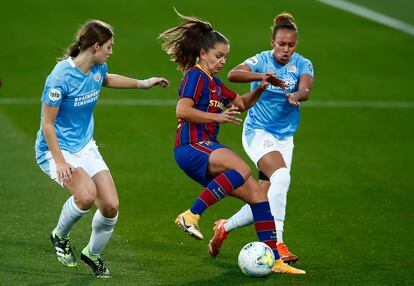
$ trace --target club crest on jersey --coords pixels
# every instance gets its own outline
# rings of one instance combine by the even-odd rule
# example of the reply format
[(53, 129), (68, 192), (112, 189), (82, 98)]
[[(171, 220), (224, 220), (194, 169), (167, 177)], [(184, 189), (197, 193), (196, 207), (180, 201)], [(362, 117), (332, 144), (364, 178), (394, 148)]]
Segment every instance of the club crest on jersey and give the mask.
[(58, 89), (51, 89), (48, 94), (49, 99), (53, 102), (60, 100), (62, 96), (61, 95), (61, 91)]
[(297, 71), (297, 70), (296, 66), (289, 66), (287, 69), (288, 72), (292, 72), (293, 73)]
[(101, 79), (101, 75), (99, 72), (95, 74), (95, 81), (99, 82)]

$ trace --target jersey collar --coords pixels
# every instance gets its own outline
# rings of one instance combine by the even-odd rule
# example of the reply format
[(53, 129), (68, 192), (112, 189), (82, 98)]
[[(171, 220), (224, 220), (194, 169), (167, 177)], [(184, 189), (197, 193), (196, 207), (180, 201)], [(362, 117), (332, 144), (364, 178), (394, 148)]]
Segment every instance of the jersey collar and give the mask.
[(209, 78), (211, 80), (213, 79), (213, 75), (212, 77), (209, 72), (208, 72), (204, 69), (198, 64), (196, 64), (195, 67), (196, 67), (206, 74)]

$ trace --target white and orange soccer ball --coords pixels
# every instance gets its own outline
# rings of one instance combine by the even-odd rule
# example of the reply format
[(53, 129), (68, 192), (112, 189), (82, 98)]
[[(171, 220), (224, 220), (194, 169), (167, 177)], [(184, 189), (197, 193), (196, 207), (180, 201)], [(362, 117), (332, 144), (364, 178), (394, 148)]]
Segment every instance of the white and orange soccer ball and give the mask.
[(238, 259), (238, 263), (240, 268), (245, 275), (254, 276), (265, 276), (269, 274), (275, 262), (274, 254), (270, 247), (264, 243), (260, 242), (250, 242), (242, 248), (239, 254)]

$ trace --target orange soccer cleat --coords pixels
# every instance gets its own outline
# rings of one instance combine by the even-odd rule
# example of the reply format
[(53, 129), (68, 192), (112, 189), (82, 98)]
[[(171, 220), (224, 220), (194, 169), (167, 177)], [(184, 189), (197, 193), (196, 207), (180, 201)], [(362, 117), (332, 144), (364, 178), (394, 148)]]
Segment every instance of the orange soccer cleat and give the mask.
[(226, 239), (228, 235), (228, 232), (224, 229), (224, 225), (227, 221), (225, 219), (221, 219), (215, 222), (214, 230), (214, 234), (213, 238), (209, 241), (209, 253), (212, 257), (216, 257), (219, 253), (220, 248), (222, 244)]
[(203, 235), (200, 231), (198, 223), (201, 216), (197, 214), (193, 214), (190, 210), (188, 210), (178, 215), (175, 221), (175, 224), (180, 228), (186, 232), (187, 232), (193, 237), (199, 240), (203, 239)]
[(276, 260), (273, 267), (272, 268), (272, 272), (278, 273), (289, 274), (305, 274), (307, 273), (303, 270), (295, 268), (289, 265), (284, 263), (282, 259), (277, 259), (279, 260)]
[(286, 245), (282, 242), (281, 242), (277, 244), (277, 249), (281, 258), (283, 261), (284, 262), (289, 264), (292, 263), (297, 262), (299, 259), (299, 257), (291, 253), (288, 249)]

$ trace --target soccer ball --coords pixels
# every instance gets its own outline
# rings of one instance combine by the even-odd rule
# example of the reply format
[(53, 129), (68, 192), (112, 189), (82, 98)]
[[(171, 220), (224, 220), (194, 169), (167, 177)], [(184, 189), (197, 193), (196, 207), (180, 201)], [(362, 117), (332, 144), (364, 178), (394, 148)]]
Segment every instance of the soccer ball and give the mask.
[(269, 246), (264, 243), (260, 242), (251, 242), (244, 246), (241, 250), (238, 257), (238, 263), (241, 270), (245, 275), (254, 276), (264, 276), (270, 273), (275, 261), (273, 252)]

